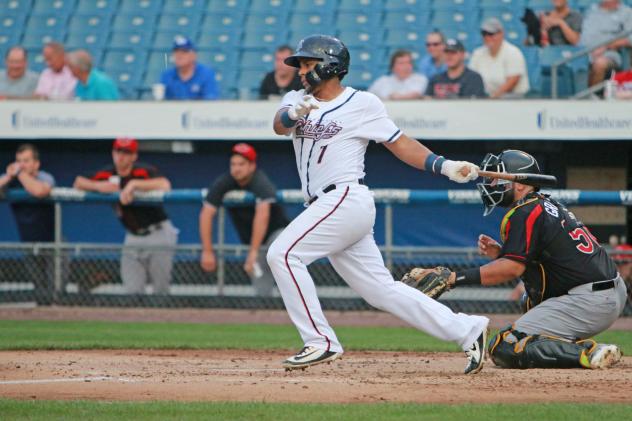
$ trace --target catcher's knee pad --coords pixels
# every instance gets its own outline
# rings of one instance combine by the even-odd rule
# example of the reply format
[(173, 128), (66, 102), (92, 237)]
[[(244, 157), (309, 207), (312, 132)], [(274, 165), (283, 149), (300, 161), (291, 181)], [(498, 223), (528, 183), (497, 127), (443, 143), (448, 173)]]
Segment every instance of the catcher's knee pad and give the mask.
[(489, 354), (496, 365), (505, 368), (518, 368), (522, 369), (533, 368), (575, 368), (584, 367), (587, 360), (587, 356), (597, 344), (592, 340), (587, 340), (575, 342), (551, 336), (541, 335), (528, 335), (509, 327), (502, 330), (491, 339), (489, 346)]

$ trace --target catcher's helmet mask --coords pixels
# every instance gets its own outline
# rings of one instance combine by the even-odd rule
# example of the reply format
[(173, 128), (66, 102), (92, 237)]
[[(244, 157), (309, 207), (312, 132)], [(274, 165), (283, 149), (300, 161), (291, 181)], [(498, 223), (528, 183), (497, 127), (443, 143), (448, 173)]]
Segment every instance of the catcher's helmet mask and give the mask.
[(330, 36), (322, 35), (313, 35), (300, 40), (295, 54), (285, 59), (285, 64), (293, 67), (300, 68), (300, 58), (316, 60), (320, 61), (318, 62), (312, 71), (308, 72), (305, 76), (306, 80), (313, 89), (324, 81), (337, 76), (341, 81), (348, 72), (350, 57), (347, 47), (338, 39)]
[[(483, 160), (480, 167), (484, 171), (491, 171), (503, 173), (533, 173), (540, 174), (541, 172), (538, 164), (534, 157), (525, 152), (517, 150), (506, 150), (497, 155), (488, 153)], [(496, 206), (507, 207), (511, 205), (514, 201), (513, 183), (511, 181), (496, 179), (485, 177), (482, 183), (478, 183), (477, 187), (481, 196), (484, 206), (484, 216), (488, 215), (493, 211)], [(540, 190), (536, 186), (535, 191)]]

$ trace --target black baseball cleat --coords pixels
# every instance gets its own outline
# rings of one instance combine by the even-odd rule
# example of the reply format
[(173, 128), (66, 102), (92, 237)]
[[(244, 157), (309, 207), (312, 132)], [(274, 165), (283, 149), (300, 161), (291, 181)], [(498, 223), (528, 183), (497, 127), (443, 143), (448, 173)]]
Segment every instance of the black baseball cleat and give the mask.
[(333, 361), (341, 356), (343, 352), (336, 352), (324, 350), (310, 346), (306, 346), (298, 353), (282, 362), (282, 366), (288, 371), (298, 369), (304, 369), (311, 366), (327, 362)]
[(464, 372), (466, 374), (475, 374), (481, 371), (483, 367), (486, 358), (487, 348), (487, 344), (488, 330), (489, 329), (485, 328), (478, 338), (467, 351), (465, 351), (468, 361), (467, 365)]

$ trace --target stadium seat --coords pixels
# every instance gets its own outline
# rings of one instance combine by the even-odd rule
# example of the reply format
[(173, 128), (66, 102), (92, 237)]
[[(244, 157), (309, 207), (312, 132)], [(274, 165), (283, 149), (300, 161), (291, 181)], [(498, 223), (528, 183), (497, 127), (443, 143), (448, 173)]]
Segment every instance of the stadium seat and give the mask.
[(67, 16), (45, 15), (33, 15), (28, 19), (25, 30), (25, 34), (42, 32), (57, 31), (55, 30), (66, 32), (67, 22)]
[(168, 50), (173, 48), (174, 41), (177, 36), (182, 36), (190, 38), (191, 40), (195, 40), (197, 38), (197, 34), (192, 33), (185, 31), (167, 31), (163, 32), (156, 32), (154, 39), (152, 43), (152, 49), (157, 50)]
[(72, 13), (74, 9), (76, 1), (74, 0), (63, 0), (45, 1), (37, 0), (33, 2), (33, 7), (31, 11), (31, 15), (47, 15), (66, 16), (66, 17)]
[(215, 77), (218, 84), (220, 88), (220, 99), (237, 99), (238, 95), (238, 90), (237, 79), (238, 73), (235, 69), (231, 69), (227, 71), (220, 69), (215, 69)]
[(513, 9), (517, 11), (525, 8), (525, 0), (480, 0), (479, 7), (480, 5), (481, 10), (489, 9), (502, 8), (509, 8)]
[(387, 31), (384, 45), (388, 48), (395, 48), (415, 50), (421, 49), (424, 44), (425, 36), (428, 29), (421, 29), (416, 30), (411, 29), (407, 30), (389, 30)]
[(259, 50), (264, 49), (271, 50), (275, 49), (281, 45), (287, 44), (288, 31), (280, 30), (266, 30), (264, 31), (247, 31), (244, 35), (243, 41), (241, 45), (243, 49), (257, 49)]
[(295, 0), (293, 3), (293, 11), (303, 13), (320, 13), (324, 14), (336, 12), (337, 8), (337, 0)]
[(96, 31), (102, 31), (108, 33), (111, 19), (111, 15), (105, 14), (87, 14), (85, 15), (75, 15), (71, 17), (68, 26), (69, 33), (77, 32)]
[(238, 14), (233, 15), (231, 14), (224, 13), (220, 14), (208, 14), (203, 18), (202, 25), (202, 33), (206, 30), (225, 29), (223, 30), (231, 29), (235, 30), (242, 31), (244, 19), (244, 15), (241, 14), (237, 15)]
[(142, 86), (142, 73), (143, 69), (139, 67), (119, 68), (116, 67), (112, 68), (105, 66), (102, 70), (109, 76), (110, 76), (117, 85), (122, 99), (129, 100), (134, 100), (138, 99)]
[(377, 73), (374, 68), (364, 67), (359, 67), (352, 65), (349, 74), (346, 75), (343, 82), (345, 86), (349, 86), (356, 89), (363, 90), (367, 90), (373, 81), (383, 74), (375, 74)]
[(239, 99), (257, 99), (259, 96), (259, 90), (261, 82), (265, 75), (270, 70), (258, 69), (242, 69), (239, 73), (237, 85), (239, 87), (238, 94)]
[(477, 14), (471, 11), (453, 10), (443, 10), (435, 12), (431, 21), (431, 27), (440, 29), (456, 27), (462, 29), (478, 27), (479, 21)]
[(108, 45), (108, 49), (128, 49), (132, 48), (137, 49), (147, 49), (151, 48), (151, 43), (153, 35), (145, 31), (135, 32), (126, 32), (111, 32), (110, 39)]
[(12, 46), (16, 45), (19, 41), (21, 36), (21, 32), (16, 31), (12, 29), (0, 29), (0, 49), (2, 52), (6, 52), (6, 50)]
[[(567, 97), (587, 87), (587, 78), (589, 67), (588, 57), (584, 56), (558, 67), (558, 97)], [(551, 66), (555, 63), (570, 56), (581, 49), (581, 47), (567, 46), (550, 46), (545, 48), (541, 48), (539, 58), (542, 71), (542, 93), (545, 97), (551, 95)]]
[(198, 51), (198, 61), (209, 65), (216, 70), (232, 70), (236, 72), (237, 67), (238, 69), (239, 57), (238, 52), (234, 50), (212, 49), (202, 50)]
[(47, 29), (45, 28), (39, 31), (30, 31), (25, 33), (21, 45), (26, 49), (41, 49), (47, 43), (53, 41), (63, 42), (66, 32), (64, 28)]
[(378, 12), (382, 10), (383, 4), (383, 0), (340, 0), (338, 8), (338, 12)]
[(200, 16), (204, 10), (205, 0), (165, 0), (162, 9), (162, 14), (180, 14), (195, 15)]
[(289, 17), (289, 26), (290, 30), (302, 30), (300, 29), (310, 30), (314, 33), (331, 33), (334, 17), (333, 13), (295, 13)]
[(173, 57), (170, 50), (164, 50), (162, 51), (154, 51), (150, 52), (148, 58), (147, 62), (146, 71), (149, 72), (156, 73), (156, 80), (158, 80), (162, 72), (167, 69), (173, 67)]
[(214, 15), (218, 14), (239, 15), (243, 16), (248, 9), (249, 4), (251, 0), (209, 0), (207, 5), (205, 11), (208, 14)]
[(26, 18), (26, 14), (16, 13), (3, 13), (0, 17), (0, 30), (7, 31), (14, 31), (18, 38), (18, 40), (21, 36)]
[(550, 0), (527, 0), (527, 4), (525, 6), (537, 12), (539, 11), (550, 10), (552, 9), (552, 5)]
[(432, 10), (437, 11), (470, 11), (478, 9), (478, 4), (479, 0), (433, 0), (432, 5)]
[(24, 14), (28, 13), (31, 9), (32, 4), (32, 0), (0, 0), (0, 16), (11, 14)]
[(252, 0), (249, 8), (250, 12), (269, 14), (268, 13), (274, 14), (276, 13), (281, 14), (285, 13), (291, 9), (292, 5), (292, 0)]
[(265, 13), (251, 13), (246, 16), (245, 21), (245, 28), (248, 28), (248, 30), (258, 30), (275, 29), (281, 27), (286, 27), (287, 21), (287, 14)]
[(519, 47), (524, 55), (527, 67), (529, 77), (530, 91), (529, 96), (535, 96), (540, 94), (541, 88), (541, 73), (542, 73), (539, 56), (540, 56), (540, 48), (536, 46), (526, 46), (520, 45)]
[(201, 21), (201, 15), (197, 14), (185, 14), (181, 13), (177, 14), (163, 14), (159, 18), (156, 28), (156, 31), (164, 32), (169, 31), (174, 31), (185, 32), (196, 35), (199, 30)]
[(373, 31), (349, 31), (345, 30), (337, 32), (338, 38), (342, 40), (348, 48), (364, 48), (368, 49), (380, 47), (383, 43), (385, 32), (386, 31), (377, 29)]
[(463, 29), (452, 27), (441, 31), (446, 39), (451, 38), (456, 39), (463, 43), (467, 51), (472, 51), (483, 44), (482, 36), (479, 30), (475, 28), (470, 29), (464, 28)]
[(423, 11), (430, 11), (431, 9), (428, 0), (389, 0), (384, 3), (383, 9), (386, 13), (393, 12), (406, 12), (417, 13)]
[(42, 52), (42, 47), (38, 48), (26, 48), (28, 55), (28, 66), (30, 70), (37, 72), (41, 72), (45, 67), (46, 69), (46, 64)]
[(241, 42), (242, 35), (241, 31), (229, 29), (230, 30), (223, 30), (219, 29), (219, 30), (202, 31), (197, 40), (197, 45), (198, 49), (220, 48), (225, 49), (238, 48)]
[(88, 32), (70, 32), (67, 37), (65, 45), (68, 50), (79, 49), (95, 50), (96, 49), (100, 50), (105, 48), (108, 37), (108, 32), (101, 30), (93, 30)]
[(419, 28), (428, 26), (430, 21), (430, 12), (417, 12), (407, 11), (408, 12), (397, 11), (393, 12), (385, 12), (384, 17), (383, 26), (387, 29), (400, 29)]
[(119, 4), (119, 0), (80, 0), (77, 5), (75, 9), (75, 14), (80, 15), (88, 14), (89, 15), (99, 14), (102, 15), (113, 15), (116, 11)]
[(109, 69), (115, 69), (113, 68), (124, 69), (137, 68), (142, 69), (144, 68), (147, 60), (147, 52), (130, 49), (126, 51), (116, 50), (107, 50), (104, 55), (102, 67)]
[(489, 18), (494, 17), (498, 19), (505, 25), (524, 25), (520, 20), (524, 13), (524, 9), (516, 9), (518, 10), (507, 8), (491, 8), (482, 11), (481, 16), (481, 22)]
[(379, 70), (388, 67), (388, 60), (386, 52), (384, 48), (376, 47), (371, 47), (369, 48), (350, 48), (351, 62), (359, 67), (371, 67)]
[(504, 25), (504, 29), (505, 35), (506, 40), (516, 45), (523, 45), (525, 40), (527, 37), (527, 33), (525, 25), (521, 23), (517, 23), (510, 24), (508, 23)]
[(260, 50), (258, 51), (243, 51), (240, 62), (240, 69), (247, 70), (253, 70), (258, 69), (268, 71), (272, 70), (274, 61), (274, 56), (273, 51), (265, 50)]
[(134, 14), (155, 15), (161, 13), (162, 4), (162, 0), (122, 0), (118, 10), (118, 14)]
[(336, 28), (344, 28), (347, 30), (355, 30), (357, 31), (368, 30), (380, 27), (382, 19), (381, 13), (361, 11), (353, 12), (345, 12), (347, 11), (339, 13), (336, 19)]
[(112, 30), (121, 32), (126, 31), (149, 32), (153, 32), (156, 21), (156, 15), (139, 13), (141, 14), (119, 14), (115, 16), (112, 26)]

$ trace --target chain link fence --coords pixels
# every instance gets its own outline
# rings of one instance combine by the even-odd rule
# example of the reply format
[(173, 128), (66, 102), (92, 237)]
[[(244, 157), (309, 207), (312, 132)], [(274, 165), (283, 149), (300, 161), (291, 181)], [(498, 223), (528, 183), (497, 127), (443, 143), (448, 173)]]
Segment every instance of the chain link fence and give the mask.
[[(225, 245), (217, 248), (218, 268), (214, 273), (205, 273), (199, 265), (200, 246), (179, 245), (175, 251), (146, 247), (136, 249), (115, 244), (39, 244), (5, 243), (0, 245), (0, 303), (35, 302), (39, 305), (155, 307), (237, 308), (252, 309), (281, 309), (284, 305), (275, 287), (271, 297), (258, 296), (250, 278), (243, 268), (247, 247), (239, 245)], [(479, 266), (488, 261), (477, 254), (476, 249), (446, 248), (393, 247), (381, 250), (396, 280), (414, 266), (432, 267), (442, 265), (457, 269)], [(442, 301), (456, 311), (475, 313), (510, 313), (519, 311), (519, 304), (509, 299), (514, 283), (494, 287), (463, 287), (449, 292), (442, 297)], [(372, 309), (336, 273), (326, 260), (319, 260), (310, 265), (309, 270), (316, 284), (324, 308), (338, 310), (361, 310)], [(162, 259), (173, 254), (173, 263), (167, 292), (157, 292), (152, 277), (163, 275), (152, 272), (151, 256)], [(133, 253), (138, 259), (135, 276), (143, 279), (145, 285), (140, 292), (130, 292), (130, 284), (121, 272), (121, 259), (127, 253)], [(629, 304), (624, 314), (632, 316), (632, 309)]]

